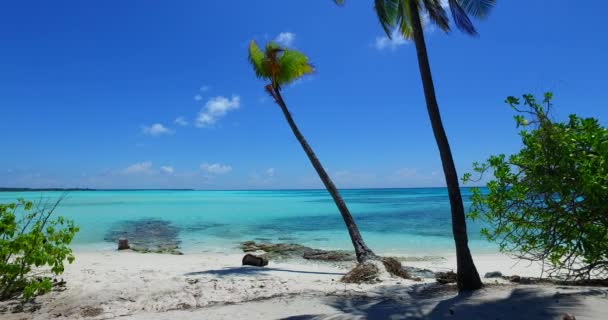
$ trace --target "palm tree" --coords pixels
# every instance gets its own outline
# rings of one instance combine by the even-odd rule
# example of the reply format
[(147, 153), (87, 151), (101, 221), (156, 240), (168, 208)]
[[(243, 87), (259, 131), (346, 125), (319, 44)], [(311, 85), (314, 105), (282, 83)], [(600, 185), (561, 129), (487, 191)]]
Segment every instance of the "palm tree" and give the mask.
[(347, 227), (359, 263), (378, 258), (364, 242), (353, 217), (336, 187), (312, 149), (300, 131), (292, 117), (281, 95), (282, 86), (291, 83), (303, 76), (311, 73), (315, 70), (305, 55), (298, 51), (280, 47), (276, 43), (268, 42), (264, 53), (253, 40), (249, 47), (249, 60), (258, 78), (271, 81), (264, 88), (280, 108), (293, 133), (300, 144), (323, 183), (333, 199)]
[[(456, 247), (457, 263), (457, 282), (459, 290), (475, 290), (482, 287), (482, 283), (474, 263), (469, 249), (464, 208), (457, 173), (446, 133), (442, 123), (435, 92), (423, 30), (421, 14), (427, 13), (430, 21), (446, 32), (450, 31), (449, 20), (441, 0), (374, 0), (374, 7), (381, 25), (387, 36), (391, 38), (393, 29), (397, 28), (403, 37), (407, 39), (413, 39), (416, 48), (420, 74), (421, 75), (428, 113), (440, 155), (448, 189), (451, 211), (453, 235)], [(470, 35), (477, 35), (476, 29), (469, 18), (469, 14), (479, 18), (485, 17), (495, 4), (497, 0), (446, 0), (456, 26), (463, 32)], [(342, 4), (344, 0), (335, 0), (337, 4)]]

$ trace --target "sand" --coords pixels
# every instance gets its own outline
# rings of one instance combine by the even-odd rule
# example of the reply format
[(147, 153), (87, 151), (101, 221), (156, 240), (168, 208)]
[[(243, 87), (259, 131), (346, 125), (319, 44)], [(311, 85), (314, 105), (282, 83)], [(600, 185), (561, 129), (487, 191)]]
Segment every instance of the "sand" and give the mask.
[[(188, 254), (183, 256), (109, 251), (93, 252), (76, 252), (77, 260), (69, 266), (61, 277), (67, 281), (65, 288), (37, 298), (36, 304), (25, 305), (25, 312), (0, 314), (1, 319), (215, 319), (402, 319), (417, 318), (442, 319), (449, 316), (453, 319), (559, 319), (566, 311), (575, 314), (578, 319), (599, 319), (601, 314), (608, 314), (608, 288), (580, 288), (513, 284), (493, 279), (484, 279), (489, 285), (471, 295), (458, 295), (454, 286), (438, 286), (430, 279), (422, 283), (396, 278), (388, 279), (378, 284), (342, 284), (340, 278), (353, 264), (334, 264), (299, 260), (271, 263), (265, 268), (240, 267), (242, 254)], [(540, 266), (521, 263), (499, 254), (475, 255), (475, 261), (481, 274), (491, 271), (499, 271), (506, 275), (540, 276)], [(409, 257), (404, 264), (438, 271), (455, 269), (455, 257), (447, 255), (443, 258), (431, 257), (423, 258)], [(3, 303), (4, 308), (11, 309), (15, 306)]]

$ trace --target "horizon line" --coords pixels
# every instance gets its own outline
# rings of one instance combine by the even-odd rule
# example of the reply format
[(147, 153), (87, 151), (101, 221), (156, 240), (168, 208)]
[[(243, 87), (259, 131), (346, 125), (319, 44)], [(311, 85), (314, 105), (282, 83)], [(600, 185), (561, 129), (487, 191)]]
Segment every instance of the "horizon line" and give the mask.
[[(28, 188), (0, 187), (0, 192), (27, 192), (50, 191), (319, 191), (326, 190), (326, 188), (295, 188), (245, 189), (206, 189), (184, 188)], [(390, 190), (413, 189), (447, 189), (447, 186), (436, 186), (430, 187), (367, 187), (345, 188), (337, 188), (340, 190)], [(460, 188), (482, 188), (486, 186), (460, 186)]]

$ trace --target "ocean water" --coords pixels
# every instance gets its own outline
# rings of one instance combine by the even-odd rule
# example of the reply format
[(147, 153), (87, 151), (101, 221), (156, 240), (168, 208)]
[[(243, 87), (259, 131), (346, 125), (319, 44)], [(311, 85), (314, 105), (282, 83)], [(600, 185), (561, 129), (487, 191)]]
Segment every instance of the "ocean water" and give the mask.
[[(317, 248), (332, 249), (352, 249), (349, 237), (340, 215), (328, 193), (324, 190), (273, 190), (265, 191), (70, 191), (55, 213), (75, 220), (81, 230), (73, 242), (75, 250), (113, 250), (117, 245), (104, 239), (109, 230), (126, 221), (136, 221), (140, 219), (157, 219), (166, 221), (177, 229), (181, 249), (186, 253), (215, 252), (236, 252), (239, 242), (250, 240), (281, 242), (294, 242)], [(441, 254), (454, 251), (447, 188), (420, 188), (416, 189), (362, 189), (341, 191), (368, 245), (379, 254)], [(471, 249), (474, 253), (495, 252), (497, 247), (480, 237), (481, 222), (467, 221)], [(35, 201), (42, 199), (52, 201), (62, 196), (65, 192), (0, 192), (0, 203), (10, 202), (20, 197)], [(463, 188), (465, 210), (469, 205), (469, 191)]]

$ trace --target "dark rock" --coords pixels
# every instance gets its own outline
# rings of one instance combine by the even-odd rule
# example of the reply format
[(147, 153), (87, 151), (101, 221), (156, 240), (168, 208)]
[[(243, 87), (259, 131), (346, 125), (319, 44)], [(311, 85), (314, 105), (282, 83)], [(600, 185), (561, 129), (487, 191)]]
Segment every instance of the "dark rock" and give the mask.
[(503, 276), (501, 272), (497, 271), (492, 271), (494, 272), (487, 272), (484, 276), (484, 278), (499, 278)]
[(265, 257), (261, 257), (250, 254), (246, 254), (243, 258), (242, 263), (242, 265), (248, 265), (260, 267), (264, 267), (264, 266), (268, 265), (268, 261)]
[(179, 229), (173, 225), (168, 221), (157, 219), (141, 219), (139, 220), (132, 220), (122, 221), (113, 225), (105, 235), (104, 239), (115, 243), (121, 239), (129, 239), (128, 244), (131, 249), (135, 251), (144, 253), (149, 252), (159, 253), (180, 254), (179, 247), (180, 242), (179, 237)]
[(346, 251), (330, 251), (315, 249), (297, 244), (285, 243), (260, 243), (253, 241), (247, 241), (240, 244), (240, 248), (245, 252), (265, 251), (264, 256), (270, 259), (282, 259), (303, 258), (311, 260), (336, 261), (354, 261), (355, 257), (353, 253)]
[(576, 317), (574, 315), (567, 313), (563, 315), (562, 320), (576, 320)]
[(521, 281), (521, 277), (517, 275), (514, 275), (510, 277), (509, 280), (509, 281), (513, 282), (518, 283)]
[(125, 250), (130, 249), (130, 248), (129, 244), (128, 239), (124, 238), (120, 238), (119, 240), (118, 238), (118, 250)]
[(424, 278), (432, 279), (436, 278), (436, 274), (432, 270), (419, 268), (408, 266), (404, 266), (403, 269), (409, 274), (413, 277)]
[(354, 254), (344, 251), (329, 251), (314, 249), (310, 249), (310, 251), (304, 252), (303, 257), (304, 259), (311, 260), (335, 261), (351, 261), (355, 260)]
[(534, 283), (533, 279), (525, 277), (521, 277), (519, 283), (522, 284), (532, 284)]
[(457, 274), (452, 271), (447, 271), (449, 272), (440, 272), (436, 273), (436, 281), (441, 284), (445, 284), (458, 282), (457, 281)]

